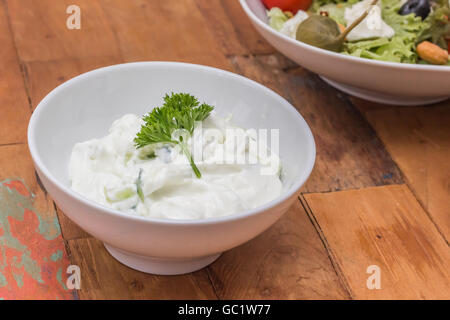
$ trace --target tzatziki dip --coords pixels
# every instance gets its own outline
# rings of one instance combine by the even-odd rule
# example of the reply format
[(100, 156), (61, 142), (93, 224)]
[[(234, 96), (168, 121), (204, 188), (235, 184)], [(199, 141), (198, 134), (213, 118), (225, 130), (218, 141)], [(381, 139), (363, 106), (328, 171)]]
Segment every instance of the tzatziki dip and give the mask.
[[(225, 119), (217, 116), (212, 109), (205, 109), (203, 117), (198, 116), (196, 99), (191, 109), (182, 109), (184, 98), (193, 96), (176, 96), (182, 94), (174, 94), (165, 97), (165, 105), (143, 118), (133, 114), (128, 114), (114, 121), (105, 137), (78, 143), (73, 147), (69, 165), (69, 174), (72, 189), (87, 198), (104, 206), (130, 214), (153, 218), (176, 219), (202, 219), (230, 215), (260, 206), (278, 197), (282, 190), (282, 183), (280, 179), (280, 159), (263, 143), (257, 143), (253, 131), (242, 129), (231, 125), (231, 116)], [(176, 98), (180, 98), (178, 105), (171, 104)], [(164, 108), (172, 108), (167, 117)], [(187, 123), (189, 119), (196, 120), (195, 124)], [(175, 110), (181, 110), (182, 116)]]

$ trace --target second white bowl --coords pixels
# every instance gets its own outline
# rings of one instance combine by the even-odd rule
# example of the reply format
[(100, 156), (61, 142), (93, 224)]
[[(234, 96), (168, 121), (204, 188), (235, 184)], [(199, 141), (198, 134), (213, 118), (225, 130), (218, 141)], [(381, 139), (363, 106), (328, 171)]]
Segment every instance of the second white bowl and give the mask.
[(284, 55), (304, 67), (318, 74), (328, 83), (345, 92), (364, 99), (382, 103), (402, 105), (418, 105), (432, 103), (450, 98), (450, 66), (438, 66), (396, 63), (365, 59), (341, 54), (317, 48), (288, 37), (269, 27), (265, 8), (261, 0), (240, 0), (242, 7), (256, 29), (265, 39)]

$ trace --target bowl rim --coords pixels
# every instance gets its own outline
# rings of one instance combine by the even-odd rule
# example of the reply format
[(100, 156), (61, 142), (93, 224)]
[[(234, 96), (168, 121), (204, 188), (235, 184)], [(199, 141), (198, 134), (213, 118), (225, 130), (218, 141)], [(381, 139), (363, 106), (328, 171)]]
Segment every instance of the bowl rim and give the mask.
[(397, 69), (411, 70), (432, 71), (436, 71), (446, 73), (450, 73), (450, 66), (426, 65), (384, 61), (351, 56), (318, 48), (291, 38), (275, 30), (259, 19), (256, 15), (250, 8), (248, 4), (248, 0), (239, 0), (241, 6), (251, 21), (259, 26), (274, 36), (279, 38), (303, 49), (312, 51), (317, 54), (332, 56), (332, 57), (350, 62), (372, 65), (373, 66), (385, 67)]
[[(206, 225), (232, 221), (246, 218), (271, 209), (288, 200), (296, 194), (309, 177), (314, 167), (316, 155), (316, 148), (314, 138), (310, 128), (302, 116), (292, 104), (272, 90), (255, 81), (240, 75), (227, 71), (212, 67), (190, 63), (163, 61), (142, 61), (138, 62), (125, 63), (108, 66), (92, 70), (72, 78), (56, 87), (39, 102), (31, 116), (28, 126), (27, 137), (29, 150), (34, 163), (38, 170), (53, 184), (67, 196), (72, 198), (93, 209), (122, 218), (139, 222), (166, 225)], [(261, 206), (248, 210), (226, 216), (214, 217), (202, 219), (169, 219), (139, 216), (126, 213), (121, 211), (106, 207), (91, 200), (72, 190), (57, 179), (49, 170), (42, 160), (38, 151), (34, 133), (37, 125), (41, 117), (42, 111), (48, 104), (53, 97), (66, 88), (85, 79), (94, 75), (116, 70), (141, 67), (142, 66), (158, 66), (179, 68), (178, 67), (215, 73), (221, 76), (246, 83), (262, 91), (278, 100), (280, 106), (297, 118), (299, 124), (305, 131), (309, 156), (306, 165), (300, 178), (283, 194), (271, 201)]]

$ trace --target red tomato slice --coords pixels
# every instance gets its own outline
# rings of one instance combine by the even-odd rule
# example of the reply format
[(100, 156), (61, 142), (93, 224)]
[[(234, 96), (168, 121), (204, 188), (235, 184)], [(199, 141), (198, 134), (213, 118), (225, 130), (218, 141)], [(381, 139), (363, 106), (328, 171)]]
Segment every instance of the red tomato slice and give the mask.
[(268, 9), (270, 9), (274, 7), (277, 7), (284, 11), (289, 11), (295, 14), (300, 10), (307, 10), (311, 4), (313, 0), (262, 0), (262, 1)]

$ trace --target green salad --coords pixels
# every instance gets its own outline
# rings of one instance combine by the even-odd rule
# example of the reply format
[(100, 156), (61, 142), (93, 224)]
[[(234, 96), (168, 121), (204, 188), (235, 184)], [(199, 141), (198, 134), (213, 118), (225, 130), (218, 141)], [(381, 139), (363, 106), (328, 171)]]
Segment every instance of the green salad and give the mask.
[(450, 15), (449, 0), (313, 0), (307, 11), (288, 12), (276, 7), (271, 8), (267, 11), (270, 26), (285, 35), (314, 46), (352, 56), (383, 61), (418, 64), (450, 65), (449, 61), (448, 48), (450, 37), (450, 26), (449, 19)]

